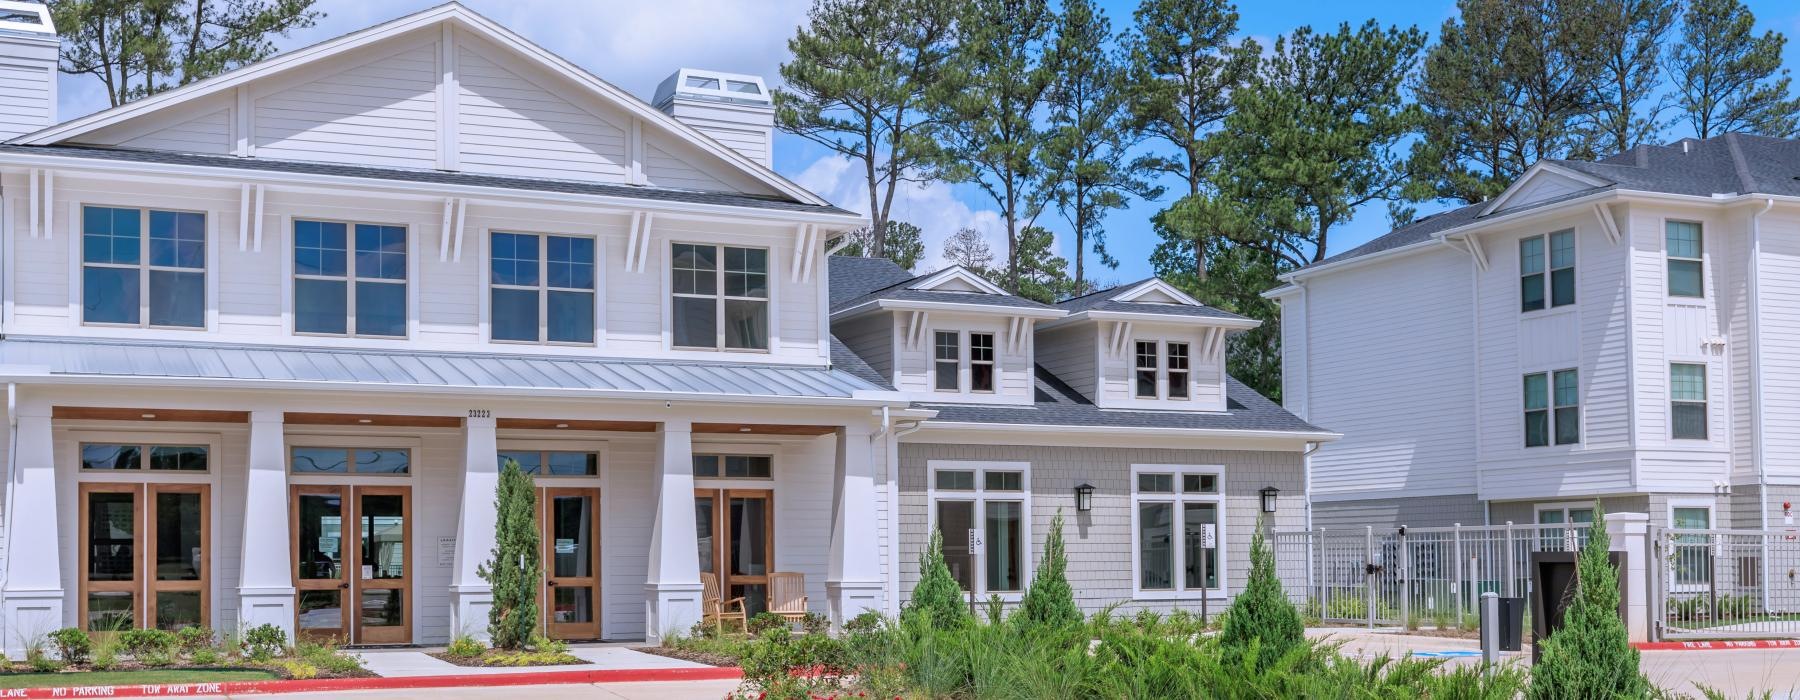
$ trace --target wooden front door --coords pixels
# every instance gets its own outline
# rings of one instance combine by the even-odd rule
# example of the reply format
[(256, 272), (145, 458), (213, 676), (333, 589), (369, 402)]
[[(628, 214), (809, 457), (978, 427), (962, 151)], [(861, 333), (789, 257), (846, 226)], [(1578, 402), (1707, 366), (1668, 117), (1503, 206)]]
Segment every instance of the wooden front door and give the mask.
[(774, 549), (773, 490), (749, 489), (696, 489), (696, 516), (701, 571), (719, 574), (724, 599), (744, 597), (746, 614), (752, 616), (767, 609), (768, 575), (772, 568)]
[(296, 637), (312, 640), (357, 644), (405, 644), (411, 642), (410, 486), (299, 485), (291, 488), (297, 599)]
[(210, 491), (206, 484), (84, 483), (79, 487), (81, 559), (80, 565), (79, 620), (82, 628), (96, 633), (151, 627), (168, 630), (210, 624)]
[(599, 518), (600, 490), (593, 488), (548, 487), (540, 489), (538, 518), (545, 576), (541, 613), (547, 636), (556, 639), (599, 639), (601, 635), (600, 596)]

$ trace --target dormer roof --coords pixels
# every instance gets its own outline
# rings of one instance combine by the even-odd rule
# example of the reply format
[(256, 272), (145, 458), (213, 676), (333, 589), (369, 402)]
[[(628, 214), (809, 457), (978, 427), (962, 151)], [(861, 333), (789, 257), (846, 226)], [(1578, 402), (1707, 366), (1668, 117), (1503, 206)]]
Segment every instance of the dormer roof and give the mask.
[(1167, 282), (1155, 277), (1095, 292), (1060, 302), (1056, 307), (1070, 313), (1067, 318), (1054, 322), (1058, 324), (1088, 320), (1138, 320), (1219, 325), (1236, 328), (1253, 328), (1261, 322), (1243, 316), (1205, 305)]
[[(924, 275), (897, 278), (906, 272), (890, 261), (868, 258), (834, 257), (830, 260), (832, 289), (832, 319), (839, 320), (883, 309), (903, 309), (986, 312), (1051, 319), (1062, 317), (1066, 313), (1052, 306), (1011, 294), (967, 268), (955, 266)], [(863, 292), (852, 297), (836, 288), (841, 278), (849, 288)], [(870, 280), (892, 281), (884, 286), (872, 289)]]

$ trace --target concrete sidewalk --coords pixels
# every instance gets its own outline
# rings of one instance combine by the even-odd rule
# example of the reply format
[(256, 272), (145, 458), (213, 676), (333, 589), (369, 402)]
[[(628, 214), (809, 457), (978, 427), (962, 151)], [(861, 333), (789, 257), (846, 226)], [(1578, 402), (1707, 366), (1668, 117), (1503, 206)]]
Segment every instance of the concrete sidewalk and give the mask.
[(571, 645), (568, 652), (590, 664), (546, 667), (472, 667), (460, 666), (432, 657), (429, 653), (441, 652), (442, 648), (362, 650), (352, 652), (359, 656), (368, 670), (382, 677), (510, 674), (573, 670), (622, 670), (688, 668), (709, 668), (703, 664), (643, 652), (633, 649), (638, 644), (601, 643)]
[(738, 687), (738, 681), (683, 681), (628, 683), (573, 684), (530, 686), (442, 688), (415, 690), (332, 691), (311, 693), (230, 695), (222, 697), (282, 700), (364, 700), (430, 697), (436, 700), (667, 700), (703, 699), (717, 700)]

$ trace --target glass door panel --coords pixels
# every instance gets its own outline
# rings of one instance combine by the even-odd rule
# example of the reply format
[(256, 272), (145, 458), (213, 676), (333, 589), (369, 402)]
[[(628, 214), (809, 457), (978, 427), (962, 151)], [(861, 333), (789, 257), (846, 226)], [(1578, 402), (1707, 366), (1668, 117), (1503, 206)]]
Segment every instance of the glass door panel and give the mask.
[(1214, 525), (1217, 537), (1217, 505), (1210, 503), (1185, 503), (1184, 507), (1184, 589), (1193, 590), (1217, 588), (1217, 541), (1214, 547), (1205, 547), (1205, 525)]
[(351, 557), (344, 544), (348, 521), (348, 486), (295, 486), (293, 496), (297, 602), (296, 638), (318, 641), (333, 640), (342, 643), (351, 642), (347, 617), (349, 590), (348, 571)]
[(148, 585), (148, 618), (155, 628), (174, 631), (191, 626), (207, 626), (210, 530), (209, 525), (209, 488), (205, 485), (153, 484), (149, 486), (149, 520), (153, 525), (153, 537), (150, 542), (149, 559), (153, 564)]
[(701, 490), (696, 493), (696, 512), (700, 538), (701, 572), (720, 572), (723, 598), (743, 597), (746, 614), (752, 616), (767, 609), (767, 585), (773, 559), (774, 525), (771, 490)]
[(970, 546), (969, 531), (974, 525), (974, 501), (962, 501), (940, 500), (937, 504), (937, 521), (942, 540), (941, 550), (946, 564), (954, 578), (964, 591), (975, 590), (972, 575), (974, 570), (973, 551)]
[(544, 598), (549, 603), (543, 610), (548, 637), (561, 639), (597, 639), (600, 635), (599, 597), (598, 520), (599, 490), (587, 488), (545, 488), (540, 502), (543, 549), (546, 563), (546, 590)]
[(353, 577), (356, 582), (356, 634), (354, 641), (359, 644), (402, 644), (410, 642), (409, 618), (410, 564), (409, 560), (410, 524), (409, 487), (354, 487), (356, 524), (358, 548)]
[(93, 484), (80, 485), (80, 537), (83, 544), (81, 556), (80, 624), (91, 632), (112, 632), (133, 629), (136, 625), (141, 604), (140, 549), (138, 539), (141, 528), (141, 486), (134, 484)]

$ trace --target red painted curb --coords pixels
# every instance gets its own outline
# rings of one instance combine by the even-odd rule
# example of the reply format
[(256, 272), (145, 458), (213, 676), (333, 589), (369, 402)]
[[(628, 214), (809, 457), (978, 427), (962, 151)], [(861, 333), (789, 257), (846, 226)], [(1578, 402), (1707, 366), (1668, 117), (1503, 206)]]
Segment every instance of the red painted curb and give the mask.
[(1800, 648), (1800, 639), (1779, 639), (1777, 640), (1728, 640), (1706, 641), (1664, 642), (1640, 642), (1632, 643), (1633, 647), (1642, 651), (1728, 650), (1757, 649), (1791, 649)]
[(43, 688), (0, 689), (0, 699), (14, 699), (105, 697), (121, 698), (142, 697), (200, 697), (233, 694), (267, 694), (320, 691), (428, 689), (458, 687), (496, 687), (563, 684), (720, 680), (734, 680), (742, 677), (738, 668), (709, 667), (701, 668), (639, 669), (560, 671), (404, 677), (381, 677), (297, 680), (241, 681), (209, 683), (95, 686)]

